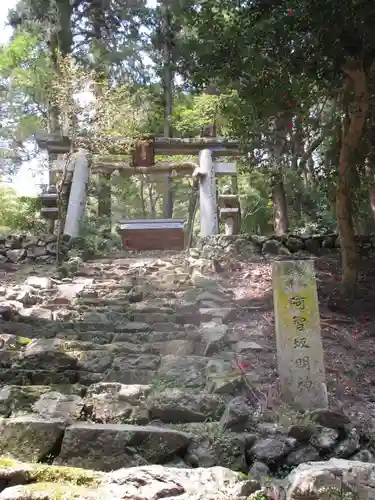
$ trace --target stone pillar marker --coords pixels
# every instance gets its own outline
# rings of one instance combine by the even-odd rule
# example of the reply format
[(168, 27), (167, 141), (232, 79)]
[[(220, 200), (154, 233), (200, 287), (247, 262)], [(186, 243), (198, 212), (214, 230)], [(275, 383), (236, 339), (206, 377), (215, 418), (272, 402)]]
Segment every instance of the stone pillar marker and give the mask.
[(278, 261), (273, 263), (273, 274), (272, 272), (277, 351), (277, 361), (282, 393), (285, 402), (297, 409), (305, 410), (310, 409), (327, 408), (328, 406), (323, 348), (320, 325), (320, 321), (314, 263), (311, 259), (301, 261)]

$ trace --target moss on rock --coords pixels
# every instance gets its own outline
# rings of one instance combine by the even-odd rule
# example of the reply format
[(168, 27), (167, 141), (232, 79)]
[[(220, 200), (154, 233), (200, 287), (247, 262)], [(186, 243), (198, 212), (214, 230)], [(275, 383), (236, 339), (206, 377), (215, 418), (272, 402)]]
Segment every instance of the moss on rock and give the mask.
[(39, 500), (43, 497), (43, 500), (88, 500), (100, 500), (100, 493), (95, 489), (90, 489), (83, 487), (66, 484), (57, 484), (45, 482), (12, 487), (12, 498), (34, 500)]
[(54, 483), (90, 487), (97, 487), (103, 479), (103, 474), (99, 472), (89, 471), (84, 469), (62, 466), (47, 465), (30, 463), (24, 463), (6, 456), (0, 456), (0, 477), (7, 475), (6, 473), (12, 472), (14, 473), (21, 472), (25, 473), (25, 480), (32, 483)]
[(21, 346), (25, 346), (31, 343), (32, 341), (32, 339), (31, 338), (23, 337), (22, 336), (17, 338), (17, 344)]

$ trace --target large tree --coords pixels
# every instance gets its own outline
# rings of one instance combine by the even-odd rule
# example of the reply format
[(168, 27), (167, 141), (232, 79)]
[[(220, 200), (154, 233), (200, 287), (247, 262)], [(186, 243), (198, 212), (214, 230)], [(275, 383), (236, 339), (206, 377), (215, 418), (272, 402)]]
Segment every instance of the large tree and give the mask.
[[(375, 12), (371, 1), (337, 0), (298, 1), (274, 0), (256, 0), (241, 2), (229, 0), (206, 0), (199, 8), (195, 5), (185, 12), (188, 26), (184, 33), (188, 56), (181, 61), (186, 76), (196, 85), (204, 85), (212, 77), (218, 78), (222, 84), (236, 89), (241, 99), (252, 104), (251, 109), (261, 111), (264, 117), (273, 118), (271, 125), (281, 132), (273, 136), (273, 156), (280, 161), (285, 154), (280, 143), (285, 142), (285, 122), (294, 135), (296, 128), (296, 120), (301, 111), (308, 112), (312, 88), (324, 99), (337, 104), (335, 110), (341, 120), (341, 132), (339, 140), (338, 169), (336, 196), (336, 212), (341, 244), (343, 269), (343, 281), (346, 290), (354, 289), (357, 277), (356, 251), (352, 218), (353, 185), (352, 180), (356, 154), (362, 138), (371, 100), (373, 81), (375, 46), (374, 22)], [(288, 95), (285, 105), (289, 106), (297, 101), (300, 111), (285, 109), (279, 98)], [(246, 122), (248, 138), (259, 124), (251, 115), (252, 123)], [(301, 88), (305, 88), (308, 92), (301, 92)], [(337, 131), (337, 127), (333, 127), (332, 132)]]

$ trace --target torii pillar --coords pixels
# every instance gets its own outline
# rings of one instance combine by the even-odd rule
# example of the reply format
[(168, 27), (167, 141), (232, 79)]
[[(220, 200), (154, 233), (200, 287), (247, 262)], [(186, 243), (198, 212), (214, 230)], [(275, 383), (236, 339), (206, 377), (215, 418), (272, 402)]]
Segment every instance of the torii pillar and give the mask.
[(196, 170), (193, 175), (199, 177), (200, 223), (200, 236), (203, 237), (219, 234), (219, 226), (217, 202), (216, 189), (215, 166), (211, 150), (205, 149), (200, 152), (199, 157), (199, 166)]

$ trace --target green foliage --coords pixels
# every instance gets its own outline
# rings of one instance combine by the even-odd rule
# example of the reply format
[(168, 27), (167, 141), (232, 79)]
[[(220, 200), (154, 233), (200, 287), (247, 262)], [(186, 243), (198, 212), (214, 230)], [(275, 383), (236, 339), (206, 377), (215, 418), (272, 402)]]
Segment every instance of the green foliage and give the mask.
[(0, 116), (2, 116), (0, 133), (1, 145), (0, 153), (3, 169), (10, 171), (19, 165), (21, 161), (29, 159), (33, 153), (31, 149), (26, 150), (26, 142), (34, 132), (47, 126), (46, 116), (47, 112), (48, 91), (52, 76), (50, 62), (43, 51), (40, 39), (33, 33), (21, 31), (15, 33), (10, 43), (0, 47)]
[[(98, 3), (82, 0), (72, 3), (47, 0), (20, 0), (10, 17), (16, 30), (11, 40), (0, 48), (0, 165), (8, 171), (35, 153), (27, 140), (38, 129), (57, 131), (58, 127), (75, 138), (90, 135), (89, 146), (106, 155), (100, 137), (121, 138), (164, 134), (164, 103), (162, 74), (166, 64), (165, 41), (169, 44), (171, 69), (184, 80), (174, 84), (172, 126), (174, 135), (187, 138), (200, 136), (203, 128), (215, 123), (218, 135), (240, 137), (246, 155), (236, 161), (239, 169), (238, 186), (242, 209), (242, 230), (247, 233), (273, 233), (272, 173), (281, 169), (285, 189), (291, 230), (303, 233), (335, 229), (335, 193), (342, 126), (348, 103), (343, 98), (344, 68), (354, 62), (368, 71), (374, 56), (375, 40), (372, 35), (375, 14), (370, 1), (354, 2), (350, 0), (280, 0), (243, 2), (220, 0), (169, 2), (168, 17), (174, 34), (164, 31), (162, 9), (149, 7), (142, 0), (134, 7), (117, 0)], [(111, 183), (113, 219), (161, 216), (163, 211), (163, 181), (150, 175), (126, 177), (112, 175)], [(352, 201), (356, 227), (359, 232), (372, 230), (374, 225), (368, 199), (369, 180), (363, 174), (363, 164), (374, 164), (374, 119), (373, 104), (370, 98), (370, 110), (362, 143), (353, 160), (357, 168), (351, 182), (357, 192)], [(92, 176), (83, 238), (75, 246), (87, 253), (105, 254), (120, 247), (119, 236), (107, 233), (109, 222), (97, 218), (97, 198), (103, 183)], [(0, 201), (4, 224), (14, 229), (41, 227), (36, 204), (30, 200), (18, 200), (11, 191), (1, 190)], [(172, 181), (175, 217), (186, 217), (191, 180), (177, 178)], [(82, 103), (78, 98), (83, 91), (97, 99)], [(219, 191), (232, 185), (227, 178), (218, 180)], [(350, 103), (352, 95), (350, 91), (345, 98)], [(169, 161), (167, 156), (157, 161)]]
[(273, 232), (273, 220), (272, 204), (269, 198), (269, 191), (268, 184), (269, 180), (264, 173), (259, 170), (255, 169), (243, 174), (239, 178), (239, 187), (240, 197), (242, 204), (242, 228), (243, 232), (248, 233), (260, 234), (265, 235)]
[(72, 242), (72, 248), (71, 255), (76, 255), (81, 257), (85, 260), (97, 256), (107, 256), (117, 251), (120, 251), (122, 247), (121, 239), (119, 235), (108, 230), (108, 221), (104, 219), (101, 220), (97, 218), (93, 220), (86, 217), (82, 224), (79, 238), (75, 238)]
[(24, 197), (17, 197), (16, 193), (12, 188), (2, 185), (0, 188), (0, 216), (2, 232), (19, 231), (35, 234), (43, 231), (45, 224), (39, 213), (41, 206), (38, 198)]
[(196, 95), (186, 94), (181, 92), (176, 100), (172, 120), (173, 126), (178, 136), (185, 137), (199, 137), (203, 128), (215, 122), (218, 135), (227, 135), (229, 131), (228, 124), (228, 118), (225, 114), (224, 111), (232, 99), (232, 94), (222, 94), (219, 96), (206, 94)]
[(125, 84), (120, 86), (103, 88), (101, 90), (101, 96), (94, 105), (95, 111), (95, 126), (100, 132), (101, 137), (121, 138), (128, 137), (135, 137), (143, 135), (154, 134), (159, 131), (163, 116), (163, 110), (158, 100), (158, 96), (152, 90), (145, 88), (139, 88)]

